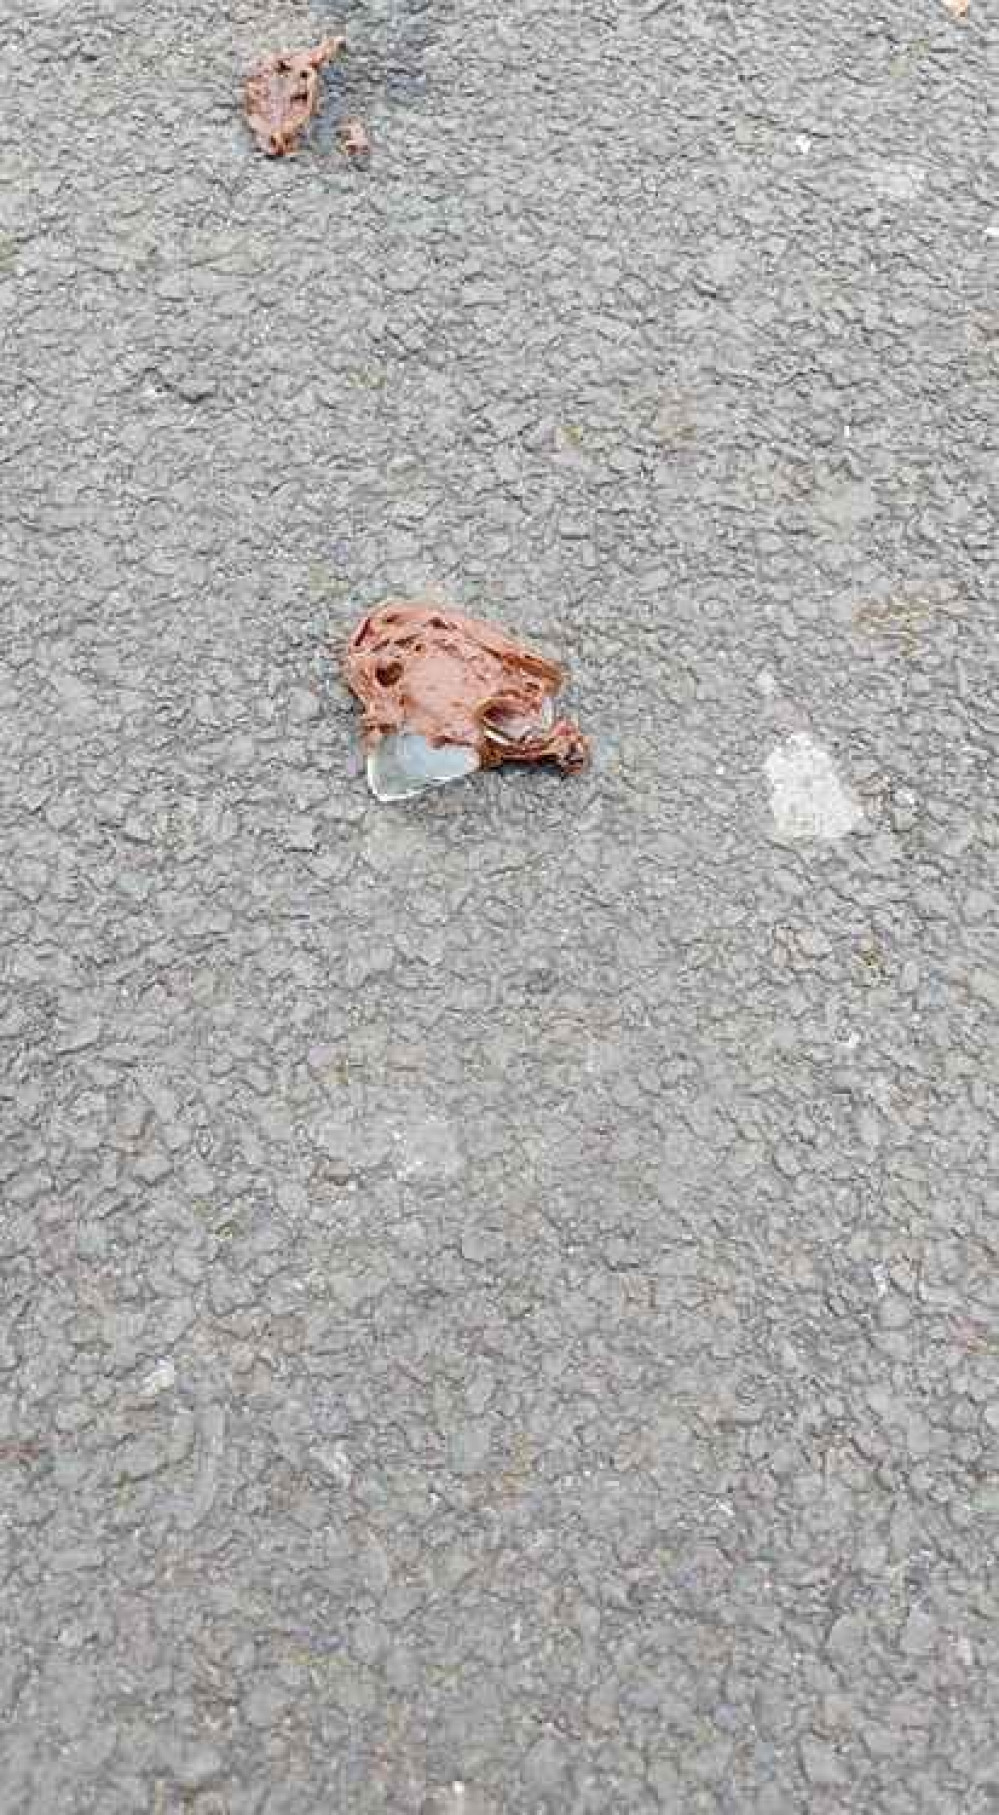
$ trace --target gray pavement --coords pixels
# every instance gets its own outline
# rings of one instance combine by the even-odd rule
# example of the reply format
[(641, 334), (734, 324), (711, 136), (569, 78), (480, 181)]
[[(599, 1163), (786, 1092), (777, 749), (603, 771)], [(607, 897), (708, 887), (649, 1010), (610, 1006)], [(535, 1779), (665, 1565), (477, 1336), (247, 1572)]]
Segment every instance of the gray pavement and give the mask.
[[(317, 0), (1, 0), (0, 419), (0, 1806), (3, 1815), (652, 1815), (984, 1814), (999, 1807), (997, 1113), (997, 615), (993, 548), (996, 308), (986, 0), (957, 22), (941, 1), (670, 0), (656, 5), (375, 0), (338, 12)], [(428, 591), (523, 630), (573, 666), (573, 706), (597, 747), (586, 777), (504, 771), (401, 809), (376, 806), (357, 773), (354, 711), (327, 653), (373, 600)], [(279, 165), (256, 154), (239, 116), (239, 76), (263, 49), (308, 42), (346, 17), (351, 49), (306, 152)], [(334, 145), (345, 113), (369, 123), (371, 170), (351, 170)]]

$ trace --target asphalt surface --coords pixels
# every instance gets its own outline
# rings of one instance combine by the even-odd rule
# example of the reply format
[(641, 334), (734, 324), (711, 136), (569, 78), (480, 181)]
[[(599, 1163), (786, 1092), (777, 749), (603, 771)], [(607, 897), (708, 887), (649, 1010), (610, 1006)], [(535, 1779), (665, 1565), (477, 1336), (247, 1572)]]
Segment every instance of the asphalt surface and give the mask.
[[(653, 1815), (984, 1814), (999, 1807), (996, 888), (995, 255), (987, 3), (957, 21), (941, 1), (667, 0), (665, 4), (255, 4), (248, 0), (4, 0), (0, 172), (0, 1809), (4, 1815)], [(355, 713), (328, 651), (377, 598), (429, 593), (524, 631), (573, 667), (572, 705), (597, 747), (584, 778), (503, 771), (396, 809), (370, 801), (356, 763)], [(239, 116), (239, 80), (260, 51), (311, 41), (345, 18), (351, 47), (306, 151), (283, 164), (257, 154)], [(348, 113), (370, 127), (371, 168), (352, 170), (334, 140)]]

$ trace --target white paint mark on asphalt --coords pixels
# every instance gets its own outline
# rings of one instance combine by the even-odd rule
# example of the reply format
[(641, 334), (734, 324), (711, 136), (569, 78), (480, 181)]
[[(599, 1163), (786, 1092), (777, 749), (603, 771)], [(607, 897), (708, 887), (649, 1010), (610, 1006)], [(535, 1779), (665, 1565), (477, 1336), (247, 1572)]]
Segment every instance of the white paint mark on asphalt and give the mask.
[(805, 732), (792, 734), (775, 748), (766, 759), (765, 768), (771, 795), (771, 806), (778, 836), (789, 839), (833, 841), (849, 834), (864, 819), (861, 808), (841, 782), (829, 753)]

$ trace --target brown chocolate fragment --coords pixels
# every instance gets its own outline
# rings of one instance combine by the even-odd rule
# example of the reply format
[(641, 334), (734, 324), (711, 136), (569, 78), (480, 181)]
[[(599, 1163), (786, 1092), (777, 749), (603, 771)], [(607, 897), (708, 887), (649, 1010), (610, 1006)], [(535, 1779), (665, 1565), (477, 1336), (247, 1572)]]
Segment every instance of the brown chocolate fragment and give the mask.
[(351, 119), (344, 122), (338, 129), (337, 137), (340, 148), (346, 157), (353, 163), (366, 164), (370, 156), (370, 139), (363, 122), (357, 119)]
[[(531, 763), (552, 759), (567, 773), (584, 768), (590, 754), (587, 740), (569, 719), (556, 719), (553, 702), (566, 677), (560, 666), (529, 650), (509, 634), (485, 622), (427, 603), (386, 603), (364, 619), (353, 634), (344, 661), (345, 679), (364, 707), (363, 736), (369, 754), (388, 738), (423, 749), (472, 753), (462, 773), (476, 767), (491, 767), (508, 760)], [(456, 777), (456, 770), (428, 777), (428, 785)]]
[(311, 50), (280, 52), (264, 60), (251, 73), (246, 83), (245, 104), (248, 122), (261, 148), (270, 156), (283, 156), (293, 152), (304, 129), (317, 110), (319, 70), (346, 49), (344, 37), (329, 38)]

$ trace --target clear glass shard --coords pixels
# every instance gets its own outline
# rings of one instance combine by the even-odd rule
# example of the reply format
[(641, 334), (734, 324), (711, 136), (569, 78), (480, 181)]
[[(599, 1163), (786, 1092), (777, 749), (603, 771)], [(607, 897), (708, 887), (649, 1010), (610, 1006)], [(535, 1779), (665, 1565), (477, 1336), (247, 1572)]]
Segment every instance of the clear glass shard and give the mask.
[(371, 793), (382, 802), (400, 801), (434, 788), (462, 779), (478, 770), (481, 761), (473, 748), (456, 744), (432, 745), (421, 735), (411, 732), (401, 732), (383, 736), (369, 753), (367, 760), (367, 779)]
[(545, 698), (540, 704), (535, 716), (519, 715), (497, 711), (484, 718), (483, 725), (486, 737), (499, 747), (512, 747), (550, 731), (555, 722), (555, 707), (552, 698)]

